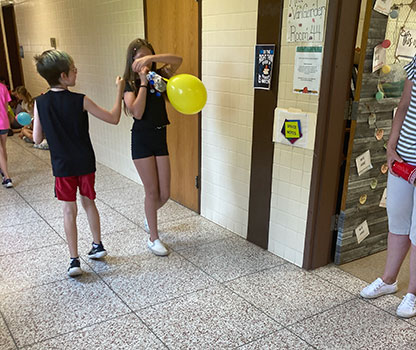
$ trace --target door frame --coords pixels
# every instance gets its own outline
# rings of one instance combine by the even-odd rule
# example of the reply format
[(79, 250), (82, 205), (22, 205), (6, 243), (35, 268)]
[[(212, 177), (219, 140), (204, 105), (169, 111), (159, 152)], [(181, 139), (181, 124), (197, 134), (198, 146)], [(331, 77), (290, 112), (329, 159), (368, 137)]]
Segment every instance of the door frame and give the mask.
[[(196, 211), (199, 215), (201, 212), (201, 177), (202, 159), (201, 161), (202, 153), (202, 131), (202, 112), (199, 112), (197, 117), (198, 119), (198, 174), (198, 210)], [(201, 5), (202, 0), (195, 0), (198, 5), (198, 73), (199, 71), (198, 78), (202, 80), (202, 3)], [(146, 40), (148, 37), (148, 28), (147, 11), (147, 7), (146, 0), (143, 0), (144, 31)]]
[(312, 173), (310, 190), (308, 214), (304, 249), (303, 268), (310, 270), (326, 265), (333, 261), (334, 232), (331, 228), (331, 219), (336, 213), (337, 202), (343, 157), (344, 133), (344, 119), (346, 104), (349, 98), (349, 94), (359, 17), (361, 4), (361, 0), (330, 0), (328, 4), (328, 10), (324, 51), (322, 76), (317, 121)]

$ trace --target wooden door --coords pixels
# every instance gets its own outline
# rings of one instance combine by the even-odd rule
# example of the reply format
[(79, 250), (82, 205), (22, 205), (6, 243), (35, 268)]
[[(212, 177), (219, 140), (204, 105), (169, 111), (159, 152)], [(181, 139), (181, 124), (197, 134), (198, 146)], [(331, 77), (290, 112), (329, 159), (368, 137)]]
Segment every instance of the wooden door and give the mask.
[[(146, 37), (153, 46), (156, 53), (173, 53), (183, 57), (183, 62), (177, 73), (187, 73), (200, 77), (200, 63), (199, 34), (200, 30), (199, 19), (199, 2), (194, 0), (145, 0), (145, 9)], [(172, 108), (170, 104), (166, 104), (171, 124), (168, 128), (168, 142), (171, 164), (171, 199), (199, 213), (199, 190), (196, 185), (199, 181), (200, 137), (200, 114), (190, 116), (181, 114)]]

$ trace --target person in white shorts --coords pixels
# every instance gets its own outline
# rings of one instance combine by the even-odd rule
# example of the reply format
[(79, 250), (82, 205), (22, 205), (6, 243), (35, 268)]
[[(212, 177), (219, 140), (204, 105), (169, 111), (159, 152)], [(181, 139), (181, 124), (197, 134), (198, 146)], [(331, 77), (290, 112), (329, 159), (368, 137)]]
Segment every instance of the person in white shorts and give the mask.
[(392, 126), (387, 148), (387, 162), (389, 169), (387, 188), (387, 211), (389, 226), (387, 254), (387, 259), (383, 276), (377, 279), (361, 291), (360, 295), (365, 298), (375, 298), (387, 294), (395, 293), (397, 289), (397, 277), (402, 263), (410, 248), (410, 273), (407, 293), (395, 312), (400, 317), (408, 318), (416, 315), (416, 191), (416, 187), (392, 172), (392, 163), (397, 162), (406, 162), (412, 165), (416, 165), (416, 55), (412, 61), (404, 67), (407, 74), (403, 92)]

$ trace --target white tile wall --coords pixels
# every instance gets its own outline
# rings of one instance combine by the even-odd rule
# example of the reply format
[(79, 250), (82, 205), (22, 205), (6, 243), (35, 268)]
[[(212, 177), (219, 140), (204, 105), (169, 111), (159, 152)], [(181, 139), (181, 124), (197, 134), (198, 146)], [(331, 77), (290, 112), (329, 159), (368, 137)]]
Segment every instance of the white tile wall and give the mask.
[(254, 47), (256, 40), (257, 14), (258, 0), (203, 0), (202, 6), (202, 79), (208, 91), (208, 102), (202, 114), (202, 172), (201, 215), (219, 224), (244, 237), (247, 236), (248, 209), (253, 111), (253, 103)]
[[(302, 267), (306, 228), (313, 155), (314, 151), (275, 143), (274, 158), (269, 239), (269, 245), (268, 249), (272, 252), (297, 265)], [(310, 113), (317, 113), (318, 107), (318, 97), (292, 93), (295, 55), (295, 49), (298, 44), (286, 42), (288, 6), (289, 1), (285, 0), (284, 5), (279, 87), (277, 106), (283, 108), (297, 108)]]
[[(137, 37), (144, 37), (143, 1), (133, 0), (58, 0), (30, 0), (16, 3), (15, 9), (19, 41), (24, 49), (25, 56), (22, 61), (26, 88), (35, 96), (45, 91), (48, 85), (36, 72), (33, 56), (45, 50), (50, 48), (50, 38), (55, 36), (57, 43), (57, 48), (68, 52), (74, 59), (78, 69), (77, 86), (72, 90), (84, 93), (104, 108), (111, 109), (115, 99), (115, 76), (123, 74), (127, 47), (130, 41)], [(98, 161), (135, 180), (140, 181), (130, 156), (130, 131), (132, 119), (122, 115), (122, 120), (118, 126), (110, 125), (90, 116), (90, 133)]]

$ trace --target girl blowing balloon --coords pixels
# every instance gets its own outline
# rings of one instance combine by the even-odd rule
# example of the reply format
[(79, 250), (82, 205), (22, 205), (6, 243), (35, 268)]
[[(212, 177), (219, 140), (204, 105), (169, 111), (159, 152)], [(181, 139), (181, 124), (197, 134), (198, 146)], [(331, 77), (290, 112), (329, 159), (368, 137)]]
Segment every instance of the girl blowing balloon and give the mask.
[[(155, 90), (148, 81), (146, 76), (150, 71), (154, 71), (166, 78), (170, 78), (182, 63), (182, 58), (172, 54), (160, 54), (156, 55), (150, 43), (142, 39), (136, 39), (130, 43), (127, 53), (125, 72), (123, 77), (126, 83), (124, 94), (124, 105), (126, 113), (133, 117), (132, 138), (131, 150), (134, 163), (145, 189), (145, 228), (150, 234), (147, 244), (149, 249), (156, 255), (164, 256), (169, 254), (168, 250), (159, 238), (157, 224), (157, 210), (165, 204), (170, 196), (170, 168), (169, 155), (166, 140), (166, 126), (170, 123), (166, 112), (164, 95)], [(158, 70), (156, 66), (158, 62), (164, 65)]]

